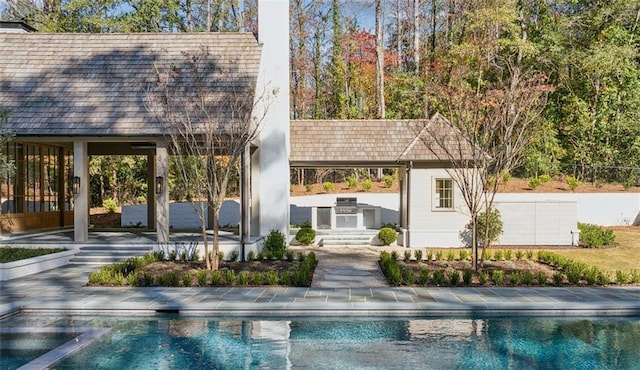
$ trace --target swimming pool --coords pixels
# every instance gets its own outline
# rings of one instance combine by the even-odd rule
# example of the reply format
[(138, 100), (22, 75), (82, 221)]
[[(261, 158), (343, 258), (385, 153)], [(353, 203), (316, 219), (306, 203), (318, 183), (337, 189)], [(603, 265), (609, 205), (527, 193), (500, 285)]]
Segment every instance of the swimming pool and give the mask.
[(261, 368), (350, 369), (396, 368), (447, 369), (452, 368), (495, 369), (511, 368), (518, 369), (613, 369), (637, 368), (640, 364), (640, 347), (636, 344), (640, 334), (640, 318), (487, 318), (365, 319), (342, 318), (258, 319), (183, 317), (176, 316), (132, 317), (37, 316), (17, 315), (0, 323), (2, 327), (91, 328), (107, 329), (102, 335), (54, 365), (56, 369), (98, 368), (103, 369), (257, 369)]

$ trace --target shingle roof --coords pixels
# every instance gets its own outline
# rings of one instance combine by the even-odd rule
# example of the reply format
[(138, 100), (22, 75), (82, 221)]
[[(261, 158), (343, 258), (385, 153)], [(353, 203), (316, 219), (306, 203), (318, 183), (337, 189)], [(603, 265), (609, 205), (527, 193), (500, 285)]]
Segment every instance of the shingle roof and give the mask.
[(18, 135), (102, 136), (159, 135), (162, 131), (152, 114), (147, 111), (144, 102), (145, 91), (156, 85), (157, 77), (153, 69), (154, 65), (184, 64), (184, 53), (194, 55), (206, 48), (219, 68), (208, 73), (217, 106), (216, 111), (223, 116), (230, 114), (225, 98), (228, 94), (241, 91), (254, 92), (262, 48), (251, 33), (99, 34), (48, 34), (30, 33), (22, 34), (0, 33), (0, 107), (10, 109), (9, 128), (15, 129)]
[[(350, 165), (372, 163), (392, 163), (406, 161), (440, 161), (450, 159), (443, 156), (445, 147), (449, 150), (468, 147), (468, 141), (441, 115), (437, 114), (428, 120), (292, 120), (290, 126), (291, 146), (290, 161), (293, 166), (316, 165)], [(445, 138), (444, 147), (439, 144), (441, 138)]]

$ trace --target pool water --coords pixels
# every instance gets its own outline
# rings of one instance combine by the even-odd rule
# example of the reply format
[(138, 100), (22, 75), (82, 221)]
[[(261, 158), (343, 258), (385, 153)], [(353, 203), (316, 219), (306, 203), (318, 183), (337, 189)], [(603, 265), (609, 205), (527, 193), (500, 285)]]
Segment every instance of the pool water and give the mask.
[[(288, 369), (372, 369), (376, 368), (449, 369), (631, 369), (640, 367), (640, 318), (524, 318), (412, 319), (350, 318), (340, 319), (306, 318), (286, 319), (188, 318), (173, 316), (162, 316), (141, 318), (81, 317), (56, 317), (44, 322), (40, 315), (39, 324), (54, 327), (91, 327), (110, 328), (109, 332), (86, 347), (72, 354), (52, 367), (58, 369), (98, 368), (103, 369)], [(33, 325), (29, 318), (19, 316), (12, 318), (11, 325)]]
[(17, 368), (63, 344), (74, 338), (78, 334), (68, 333), (38, 333), (16, 332), (0, 332), (0, 369), (10, 369)]

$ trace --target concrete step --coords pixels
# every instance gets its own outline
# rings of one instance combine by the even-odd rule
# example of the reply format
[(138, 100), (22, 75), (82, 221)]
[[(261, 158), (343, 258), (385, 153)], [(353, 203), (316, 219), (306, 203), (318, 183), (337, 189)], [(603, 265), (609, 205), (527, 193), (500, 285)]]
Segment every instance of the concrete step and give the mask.
[(352, 246), (357, 245), (371, 245), (373, 239), (376, 235), (349, 235), (344, 234), (340, 235), (322, 235), (317, 245), (325, 246), (350, 245)]
[(154, 250), (151, 246), (115, 246), (103, 245), (101, 246), (95, 245), (93, 246), (85, 246), (81, 247), (79, 252), (69, 261), (72, 264), (88, 264), (103, 265), (123, 261), (129, 258), (144, 255)]

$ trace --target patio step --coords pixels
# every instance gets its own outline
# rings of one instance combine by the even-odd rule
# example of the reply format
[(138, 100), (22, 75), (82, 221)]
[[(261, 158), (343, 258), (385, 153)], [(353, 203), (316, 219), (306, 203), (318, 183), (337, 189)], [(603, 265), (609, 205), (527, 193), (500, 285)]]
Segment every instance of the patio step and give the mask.
[(85, 246), (81, 247), (79, 252), (72, 258), (70, 260), (70, 264), (87, 264), (104, 265), (122, 261), (132, 257), (144, 255), (152, 251), (153, 247), (151, 246), (121, 246), (105, 245), (97, 246)]
[(318, 243), (319, 246), (360, 246), (371, 245), (375, 235), (369, 234), (330, 234), (328, 235), (321, 235), (320, 239)]

